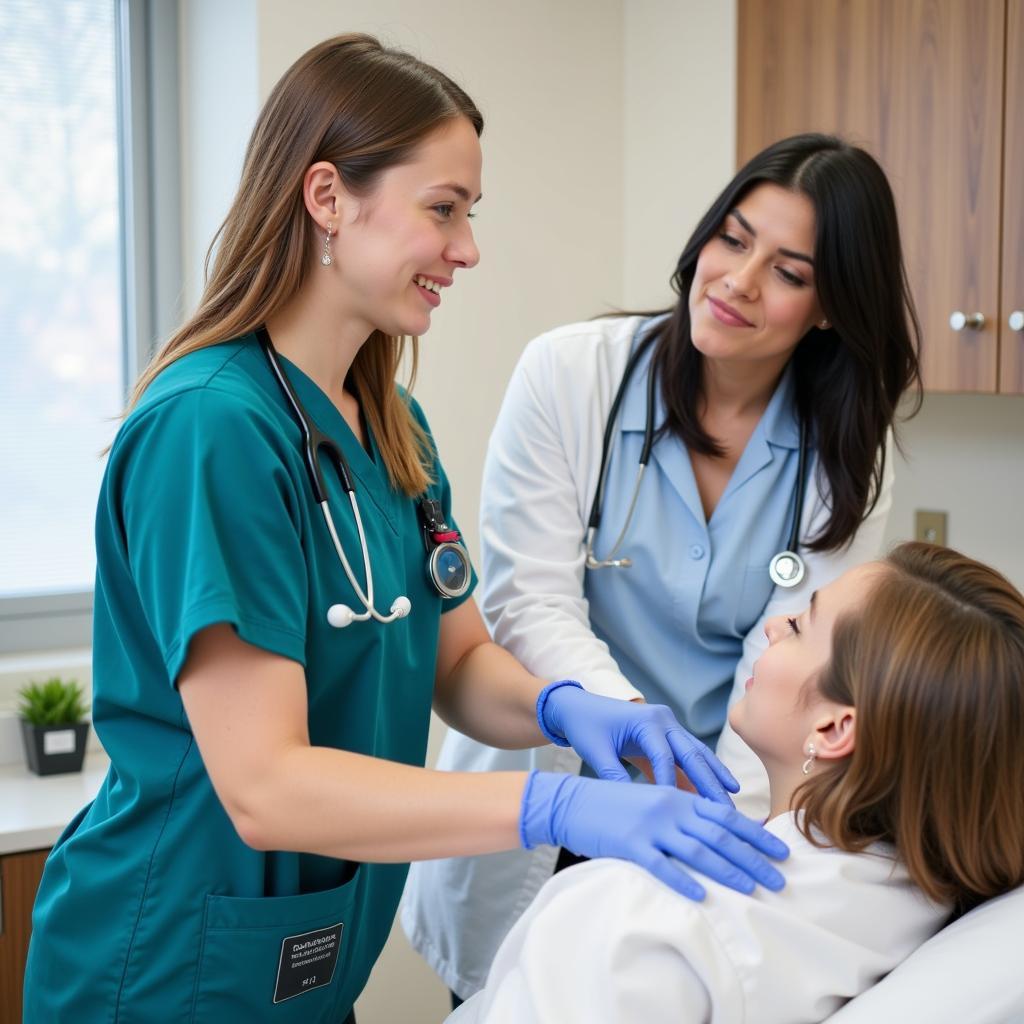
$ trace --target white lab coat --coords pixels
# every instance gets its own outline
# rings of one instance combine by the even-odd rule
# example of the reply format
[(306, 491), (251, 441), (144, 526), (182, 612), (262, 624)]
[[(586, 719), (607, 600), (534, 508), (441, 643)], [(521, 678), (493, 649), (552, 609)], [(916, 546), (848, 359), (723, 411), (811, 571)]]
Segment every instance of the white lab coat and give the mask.
[[(513, 375), (489, 445), (481, 498), (482, 610), (495, 639), (542, 679), (577, 678), (589, 691), (627, 700), (643, 696), (620, 671), (606, 644), (592, 633), (584, 590), (584, 529), (598, 480), (603, 430), (629, 354), (630, 344), (642, 318), (632, 317), (569, 325), (540, 336), (528, 345)], [(480, 988), (500, 942), (554, 872), (558, 849), (543, 846), (485, 856), (422, 862), (412, 865), (400, 920), (409, 940), (451, 989), (464, 998)], [(766, 642), (763, 631), (765, 617), (802, 611), (812, 591), (879, 554), (891, 502), (893, 446), (889, 438), (882, 492), (874, 509), (847, 548), (837, 553), (803, 552), (807, 572), (802, 584), (789, 590), (775, 588), (761, 618), (747, 634), (734, 678), (733, 698), (739, 694)], [(549, 745), (525, 751), (496, 750), (449, 730), (439, 761), (439, 769), (458, 771), (538, 770), (578, 773), (581, 761), (572, 749)], [(736, 805), (749, 815), (766, 817), (768, 806), (768, 779), (759, 760), (726, 724), (717, 751), (743, 785)], [(813, 536), (829, 514), (818, 487), (816, 458), (811, 465), (801, 511), (801, 537)]]
[(501, 945), (484, 988), (449, 1018), (450, 1024), (710, 1024), (798, 1024), (822, 1021), (897, 965), (941, 926), (949, 911), (926, 900), (883, 844), (857, 855), (812, 846), (798, 830), (793, 814), (783, 815), (767, 826), (790, 846), (786, 888), (778, 894), (759, 889), (750, 897), (706, 881), (707, 898), (699, 904), (680, 896), (634, 864), (602, 859), (562, 872), (545, 885), (540, 894)]

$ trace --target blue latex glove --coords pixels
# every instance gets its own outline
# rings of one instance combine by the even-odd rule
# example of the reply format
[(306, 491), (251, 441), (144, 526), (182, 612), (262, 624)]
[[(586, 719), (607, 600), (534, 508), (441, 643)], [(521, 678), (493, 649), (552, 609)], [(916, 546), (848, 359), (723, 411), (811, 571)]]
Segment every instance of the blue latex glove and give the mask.
[(685, 730), (667, 706), (649, 705), (589, 694), (578, 682), (565, 680), (548, 684), (537, 699), (537, 722), (549, 740), (560, 746), (571, 745), (602, 780), (629, 781), (629, 776), (620, 763), (623, 757), (645, 757), (650, 761), (656, 784), (676, 786), (676, 764), (682, 769), (700, 794), (718, 802), (733, 806), (727, 791), (738, 792), (739, 783), (708, 747)]
[(630, 785), (557, 773), (531, 772), (524, 790), (519, 824), (522, 845), (528, 849), (540, 844), (562, 845), (580, 856), (613, 857), (637, 863), (680, 894), (695, 900), (702, 899), (706, 890), (680, 866), (680, 862), (743, 894), (752, 892), (756, 882), (776, 892), (785, 885), (783, 876), (763, 855), (783, 860), (790, 853), (783, 842), (737, 810), (673, 787)]

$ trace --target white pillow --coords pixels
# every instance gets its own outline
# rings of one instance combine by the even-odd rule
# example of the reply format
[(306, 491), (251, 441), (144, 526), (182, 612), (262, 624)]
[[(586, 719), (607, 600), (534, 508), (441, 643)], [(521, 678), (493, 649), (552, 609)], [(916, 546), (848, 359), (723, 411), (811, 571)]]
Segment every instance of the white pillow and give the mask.
[(1020, 1024), (1024, 1021), (1024, 886), (979, 906), (935, 935), (874, 987), (859, 996), (828, 1019), (829, 1024), (870, 1024), (921, 1021), (935, 1024)]

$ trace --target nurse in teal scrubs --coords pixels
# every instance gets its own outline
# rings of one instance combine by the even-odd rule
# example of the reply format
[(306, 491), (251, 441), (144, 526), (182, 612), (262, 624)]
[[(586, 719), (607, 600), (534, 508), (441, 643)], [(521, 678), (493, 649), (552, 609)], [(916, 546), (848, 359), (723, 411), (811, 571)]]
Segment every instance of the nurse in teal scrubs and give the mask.
[[(98, 508), (94, 643), (94, 725), (112, 763), (98, 796), (70, 823), (48, 859), (37, 898), (25, 985), (27, 1022), (341, 1022), (347, 1020), (390, 929), (409, 861), (555, 843), (588, 855), (635, 859), (679, 891), (701, 895), (683, 862), (742, 890), (783, 884), (767, 857), (785, 857), (782, 844), (731, 808), (727, 770), (663, 708), (591, 696), (570, 680), (538, 680), (490, 640), (471, 596), (472, 568), (464, 593), (445, 597), (426, 569), (440, 543), (457, 543), (450, 490), (422, 411), (394, 381), (405, 337), (419, 337), (455, 274), (479, 260), (468, 217), (480, 193), (480, 115), (465, 92), (435, 69), (363, 35), (330, 39), (300, 58), (274, 89), (257, 122), (200, 307), (143, 373), (110, 454)], [(571, 743), (603, 778), (591, 780), (553, 773), (437, 773), (423, 769), (431, 705), (454, 727), (487, 743), (510, 747)], [(680, 764), (703, 797), (668, 786), (621, 786), (623, 757), (650, 759), (659, 782), (671, 783)], [(319, 470), (336, 538), (315, 496), (303, 428), (318, 431), (341, 455), (319, 448)]]

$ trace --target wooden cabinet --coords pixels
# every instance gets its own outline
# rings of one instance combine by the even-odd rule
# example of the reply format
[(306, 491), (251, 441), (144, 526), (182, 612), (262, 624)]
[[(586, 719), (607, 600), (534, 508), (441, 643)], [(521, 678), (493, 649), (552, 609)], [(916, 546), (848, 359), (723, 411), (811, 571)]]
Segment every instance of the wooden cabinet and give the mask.
[(22, 1024), (22, 985), (31, 926), (31, 912), (48, 850), (0, 856), (0, 947), (0, 1024)]
[[(927, 390), (1024, 393), (1024, 333), (1009, 328), (1010, 313), (1024, 306), (1024, 0), (738, 0), (738, 155), (741, 162), (780, 137), (811, 130), (839, 133), (871, 151), (885, 168), (896, 195), (909, 278), (923, 327), (923, 380)], [(984, 327), (954, 331), (949, 319), (955, 311), (984, 314)]]
[(1024, 0), (1009, 0), (1007, 9), (1005, 123), (1003, 190), (1003, 239), (1002, 254), (1000, 390), (1007, 393), (1024, 394), (1024, 272)]

